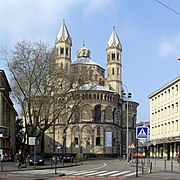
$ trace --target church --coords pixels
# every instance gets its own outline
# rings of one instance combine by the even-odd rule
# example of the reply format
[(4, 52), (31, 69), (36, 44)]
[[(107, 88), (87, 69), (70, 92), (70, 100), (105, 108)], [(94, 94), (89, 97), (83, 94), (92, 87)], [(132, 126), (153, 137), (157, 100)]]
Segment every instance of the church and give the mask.
[[(81, 105), (78, 110), (71, 118), (66, 129), (66, 133), (64, 133), (63, 129), (66, 123), (66, 119), (64, 118), (60, 121), (56, 123), (46, 132), (45, 149), (45, 153), (49, 153), (61, 151), (74, 154), (80, 153), (84, 155), (84, 157), (119, 157), (126, 156), (128, 151), (127, 147), (132, 143), (135, 143), (137, 108), (139, 104), (136, 102), (131, 100), (123, 86), (122, 77), (122, 64), (121, 60), (122, 46), (114, 27), (106, 46), (106, 52), (107, 56), (106, 63), (106, 69), (91, 59), (90, 50), (83, 45), (80, 49), (77, 50), (77, 58), (72, 61), (71, 57), (72, 39), (64, 20), (63, 23), (57, 35), (54, 48), (55, 60), (56, 66), (61, 69), (65, 68), (68, 76), (70, 73), (74, 82), (78, 81), (81, 76), (80, 80), (85, 82), (81, 88), (80, 95), (82, 98)], [(60, 148), (64, 145), (63, 139), (65, 139), (65, 150)], [(128, 134), (128, 140), (126, 139)]]

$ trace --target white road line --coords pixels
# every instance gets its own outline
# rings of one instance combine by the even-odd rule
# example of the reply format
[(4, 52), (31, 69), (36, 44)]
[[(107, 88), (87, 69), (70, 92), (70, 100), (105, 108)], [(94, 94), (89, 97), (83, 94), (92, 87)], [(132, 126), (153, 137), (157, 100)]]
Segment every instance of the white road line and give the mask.
[(85, 171), (83, 172), (79, 171), (79, 173), (72, 174), (77, 176), (78, 175), (83, 175), (88, 173), (92, 173), (96, 171)]
[(107, 172), (108, 171), (100, 171), (98, 172), (86, 174), (83, 176), (90, 176), (99, 174)]
[(116, 173), (112, 175), (109, 176), (113, 177), (118, 176), (124, 174), (131, 172), (132, 171), (124, 171), (122, 172)]
[(102, 174), (96, 175), (99, 176), (104, 176), (115, 173), (120, 172), (118, 171), (109, 171), (111, 172), (107, 172)]
[(66, 175), (78, 173), (78, 171), (70, 171), (62, 170), (64, 171), (59, 171), (66, 174), (68, 174)]
[[(123, 176), (126, 177), (132, 176), (136, 174), (136, 172), (132, 172), (134, 173), (130, 173)], [(138, 172), (138, 174), (140, 173), (142, 172)]]

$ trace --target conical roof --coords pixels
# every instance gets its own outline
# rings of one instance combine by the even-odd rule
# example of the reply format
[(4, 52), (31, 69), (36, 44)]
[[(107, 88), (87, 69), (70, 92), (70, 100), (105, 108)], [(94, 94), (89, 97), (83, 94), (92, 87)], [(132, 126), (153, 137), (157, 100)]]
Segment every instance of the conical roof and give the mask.
[(113, 31), (112, 31), (111, 35), (107, 44), (107, 49), (110, 48), (118, 48), (122, 50), (122, 46), (118, 36), (115, 30), (115, 27), (113, 27)]
[(62, 25), (56, 38), (56, 43), (57, 41), (64, 42), (69, 42), (72, 46), (72, 40), (67, 28), (65, 22), (65, 20), (63, 20), (63, 25)]

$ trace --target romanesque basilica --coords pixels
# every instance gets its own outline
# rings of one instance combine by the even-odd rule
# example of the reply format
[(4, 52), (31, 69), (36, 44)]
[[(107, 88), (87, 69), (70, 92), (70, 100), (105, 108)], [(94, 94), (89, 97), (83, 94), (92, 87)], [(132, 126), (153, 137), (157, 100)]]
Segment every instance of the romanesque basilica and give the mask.
[[(67, 129), (66, 134), (63, 134), (63, 127), (66, 120), (65, 118), (61, 121), (54, 124), (53, 128), (50, 128), (46, 133), (46, 137), (50, 137), (45, 140), (45, 153), (49, 153), (53, 145), (55, 152), (58, 144), (63, 144), (64, 135), (66, 140), (65, 147), (67, 153), (81, 153), (87, 157), (97, 156), (112, 157), (119, 157), (126, 155), (128, 145), (132, 143), (135, 143), (135, 136), (137, 112), (138, 103), (131, 100), (127, 95), (126, 89), (123, 87), (122, 76), (122, 64), (121, 60), (122, 46), (118, 36), (114, 27), (106, 46), (106, 52), (107, 56), (106, 63), (106, 69), (91, 59), (90, 50), (84, 46), (78, 50), (76, 59), (71, 59), (72, 38), (64, 21), (55, 40), (55, 61), (58, 68), (66, 68), (67, 72), (74, 78), (74, 82), (77, 81), (81, 73), (81, 80), (87, 81), (83, 86), (80, 92), (82, 99), (81, 106), (76, 114), (70, 119)], [(128, 120), (128, 144), (126, 139), (127, 133), (127, 118)], [(54, 130), (54, 134), (50, 133)]]

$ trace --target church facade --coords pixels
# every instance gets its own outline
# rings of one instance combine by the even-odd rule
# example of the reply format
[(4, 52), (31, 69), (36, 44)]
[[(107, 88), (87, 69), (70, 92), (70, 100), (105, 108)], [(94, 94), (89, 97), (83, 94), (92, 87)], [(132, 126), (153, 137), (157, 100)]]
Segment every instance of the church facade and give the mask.
[[(74, 154), (81, 153), (87, 157), (95, 156), (114, 157), (120, 157), (127, 154), (127, 146), (135, 142), (136, 120), (138, 103), (130, 99), (123, 94), (124, 90), (122, 80), (122, 64), (121, 60), (122, 46), (118, 36), (114, 28), (106, 46), (107, 60), (106, 70), (93, 60), (91, 59), (90, 50), (84, 46), (77, 51), (77, 58), (72, 61), (71, 56), (72, 38), (64, 21), (56, 38), (55, 47), (55, 61), (57, 68), (66, 69), (68, 74), (71, 74), (74, 82), (78, 81), (80, 76), (82, 81), (87, 81), (88, 83), (84, 84), (80, 92), (82, 99), (81, 105), (76, 113), (72, 116), (67, 128), (66, 133), (64, 133), (63, 129), (66, 123), (66, 119), (62, 119), (61, 121), (56, 123), (46, 132), (45, 149), (45, 153), (57, 152), (63, 144), (63, 139), (65, 139), (65, 152)], [(128, 120), (128, 134), (127, 131), (127, 118)], [(128, 145), (127, 142), (127, 133), (128, 135)]]

